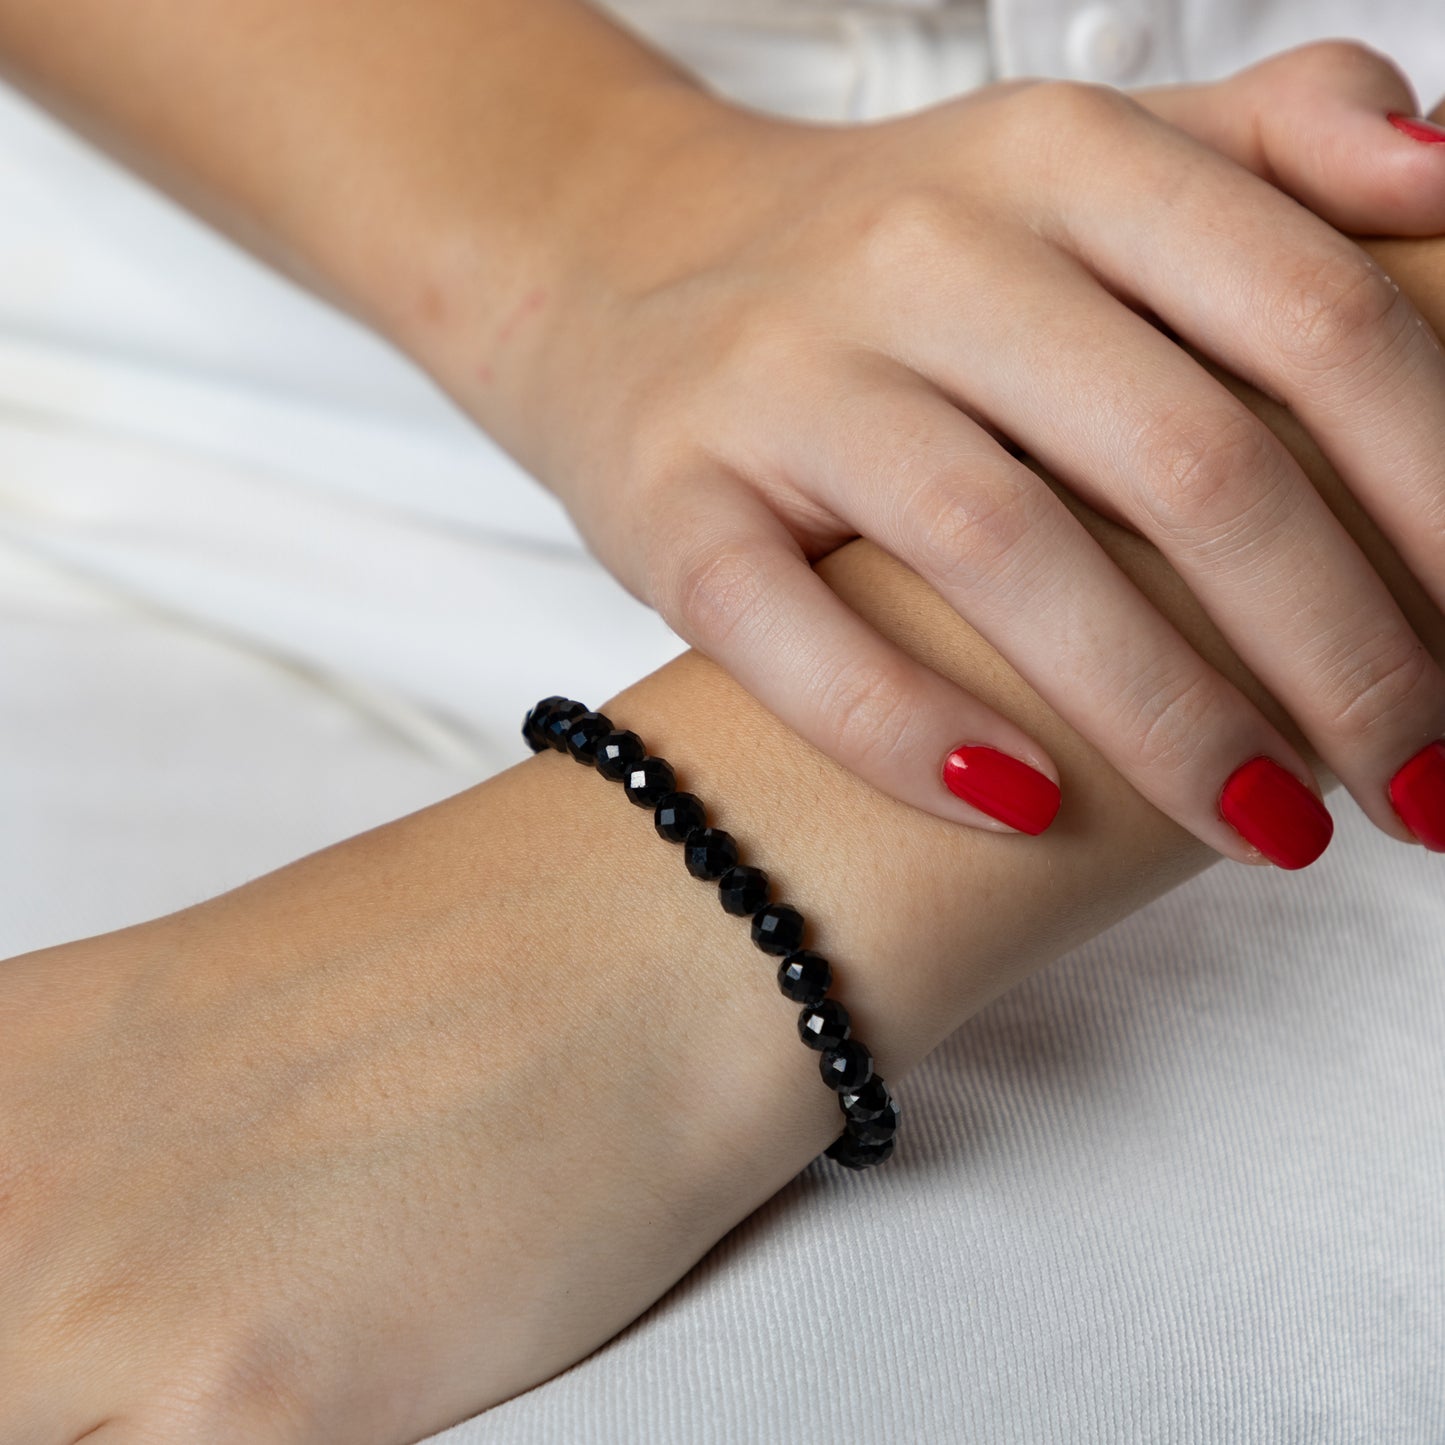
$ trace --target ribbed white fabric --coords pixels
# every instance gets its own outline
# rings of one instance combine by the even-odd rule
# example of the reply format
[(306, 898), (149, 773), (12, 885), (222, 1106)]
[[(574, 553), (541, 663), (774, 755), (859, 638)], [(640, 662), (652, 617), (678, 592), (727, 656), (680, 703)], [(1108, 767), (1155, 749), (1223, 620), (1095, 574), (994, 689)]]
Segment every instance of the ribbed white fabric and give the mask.
[[(1442, 1445), (1445, 1422), (1445, 899), (1440, 860), (1382, 838), (1337, 794), (1338, 835), (1326, 859), (1300, 876), (1221, 865), (1015, 991), (964, 1029), (900, 1087), (909, 1132), (890, 1166), (859, 1178), (816, 1164), (718, 1246), (665, 1300), (586, 1363), (440, 1439), (451, 1445), (545, 1442), (894, 1442)], [(0, 954), (114, 927), (188, 903), (341, 836), (441, 796), (521, 756), (519, 709), (550, 690), (599, 699), (679, 650), (677, 638), (590, 560), (565, 515), (404, 362), (351, 323), (265, 271), (5, 91), (0, 91), (0, 679), (0, 861), (6, 876)], [(724, 89), (776, 110), (842, 120), (896, 112), (1068, 48), (1078, 5), (994, 7), (992, 56), (974, 4), (841, 6), (824, 30), (743, 24), (696, 0), (698, 13), (635, 12)], [(1445, 86), (1445, 33), (1434, 4), (1200, 4), (1171, 8), (1192, 73), (1222, 70), (1342, 24), (1401, 55), (1427, 97)]]

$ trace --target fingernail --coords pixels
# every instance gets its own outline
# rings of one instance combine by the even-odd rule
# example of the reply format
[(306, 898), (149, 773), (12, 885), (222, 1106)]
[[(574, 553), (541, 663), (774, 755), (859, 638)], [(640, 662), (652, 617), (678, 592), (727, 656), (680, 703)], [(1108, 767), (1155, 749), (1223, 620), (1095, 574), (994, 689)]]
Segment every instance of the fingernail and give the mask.
[(1388, 791), (1392, 803), (1403, 822), (1429, 850), (1445, 853), (1445, 741), (1438, 740), (1429, 744), (1405, 763), (1391, 779)]
[(1061, 793), (1057, 784), (1034, 768), (1003, 752), (984, 745), (962, 745), (952, 751), (943, 763), (943, 781), (952, 793), (1010, 827), (1032, 835), (1039, 835), (1051, 824), (1060, 806)]
[(1445, 128), (1426, 119), (1390, 112), (1386, 118), (1397, 130), (1418, 141), (1437, 144), (1445, 143)]
[(1279, 868), (1290, 870), (1302, 868), (1316, 860), (1327, 847), (1333, 832), (1333, 818), (1312, 792), (1276, 762), (1262, 755), (1244, 764), (1229, 777), (1220, 794), (1219, 807), (1221, 817)]

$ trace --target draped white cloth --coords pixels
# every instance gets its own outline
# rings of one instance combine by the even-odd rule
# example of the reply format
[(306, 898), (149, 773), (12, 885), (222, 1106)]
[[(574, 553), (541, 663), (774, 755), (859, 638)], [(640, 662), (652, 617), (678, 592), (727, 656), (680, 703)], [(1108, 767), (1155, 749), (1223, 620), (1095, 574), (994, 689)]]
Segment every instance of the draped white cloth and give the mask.
[(909, 110), (994, 78), (1039, 74), (1126, 86), (1215, 79), (1273, 52), (1328, 36), (1362, 39), (1397, 59), (1416, 86), (1427, 110), (1445, 93), (1445, 17), (1436, 0), (1132, 0), (978, 0), (595, 0), (700, 73), (720, 92), (762, 109), (833, 121), (857, 120)]
[[(1337, 841), (1301, 876), (1222, 864), (1019, 988), (962, 1030), (899, 1088), (909, 1131), (889, 1167), (858, 1177), (817, 1163), (729, 1236), (649, 1314), (587, 1361), (439, 1442), (659, 1442), (1300, 1442), (1441, 1445), (1445, 1428), (1445, 864), (1383, 838), (1336, 794)], [(547, 691), (599, 699), (681, 649), (676, 638), (590, 559), (563, 512), (389, 348), (251, 261), (7, 92), (0, 91), (0, 745), (1, 956), (117, 926), (199, 899), (327, 842), (439, 797), (521, 757), (520, 711)], [(1120, 4), (1080, 28), (1084, 4), (862, 4), (626, 0), (629, 19), (750, 103), (838, 120), (903, 110), (999, 74), (1134, 64), (1140, 79), (1214, 73), (1310, 35), (1349, 30), (1401, 56), (1427, 98), (1445, 88), (1445, 20), (1431, 4)]]

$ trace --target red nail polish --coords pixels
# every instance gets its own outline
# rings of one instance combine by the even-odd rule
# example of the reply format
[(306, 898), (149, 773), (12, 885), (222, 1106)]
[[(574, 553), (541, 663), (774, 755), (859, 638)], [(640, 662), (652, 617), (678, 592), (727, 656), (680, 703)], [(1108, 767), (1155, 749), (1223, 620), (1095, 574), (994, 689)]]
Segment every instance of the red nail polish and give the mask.
[(1310, 790), (1276, 762), (1263, 756), (1250, 760), (1235, 771), (1226, 782), (1219, 798), (1219, 814), (1244, 838), (1281, 869), (1293, 870), (1305, 867), (1321, 855), (1331, 839), (1334, 824), (1330, 814)]
[(1428, 745), (1404, 764), (1391, 779), (1388, 790), (1391, 801), (1403, 822), (1429, 850), (1445, 853), (1445, 741), (1438, 740)]
[(942, 779), (950, 791), (982, 811), (1014, 828), (1031, 835), (1041, 834), (1054, 819), (1061, 802), (1061, 790), (1052, 780), (1020, 760), (993, 748), (980, 745), (963, 745), (952, 751), (944, 761)]
[(1406, 116), (1398, 113), (1387, 113), (1387, 120), (1398, 130), (1415, 140), (1426, 143), (1445, 143), (1445, 128), (1423, 118)]

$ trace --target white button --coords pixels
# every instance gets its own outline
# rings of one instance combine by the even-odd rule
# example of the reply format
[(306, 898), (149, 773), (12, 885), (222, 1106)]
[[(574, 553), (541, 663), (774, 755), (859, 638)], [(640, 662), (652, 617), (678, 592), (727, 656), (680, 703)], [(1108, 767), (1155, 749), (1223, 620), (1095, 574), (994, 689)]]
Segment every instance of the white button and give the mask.
[(1148, 28), (1141, 18), (1110, 4), (1092, 4), (1077, 14), (1069, 25), (1066, 44), (1066, 53), (1071, 73), (1075, 78), (1113, 83), (1126, 79), (1138, 71), (1148, 54), (1150, 36)]

